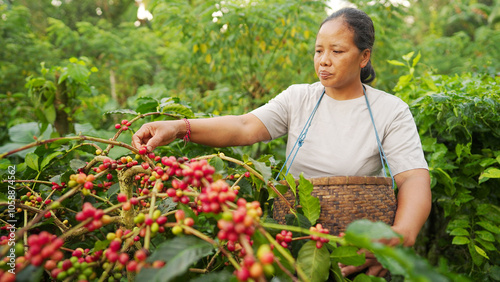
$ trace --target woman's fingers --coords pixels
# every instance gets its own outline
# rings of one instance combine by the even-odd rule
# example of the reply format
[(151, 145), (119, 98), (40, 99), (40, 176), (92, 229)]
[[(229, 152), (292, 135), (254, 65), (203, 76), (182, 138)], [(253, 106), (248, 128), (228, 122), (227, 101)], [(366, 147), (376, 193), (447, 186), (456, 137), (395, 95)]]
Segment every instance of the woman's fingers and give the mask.
[(363, 265), (359, 266), (345, 265), (340, 263), (338, 264), (342, 274), (345, 277), (356, 273), (363, 272), (368, 275), (371, 275), (379, 277), (384, 277), (388, 272), (377, 260), (374, 254), (365, 250), (358, 251), (365, 253), (365, 262)]
[(173, 124), (166, 121), (162, 121), (160, 122), (153, 122), (145, 124), (133, 135), (132, 140), (132, 145), (136, 148), (140, 148), (146, 146), (148, 152), (150, 152), (160, 145), (166, 145), (175, 140), (176, 136)]

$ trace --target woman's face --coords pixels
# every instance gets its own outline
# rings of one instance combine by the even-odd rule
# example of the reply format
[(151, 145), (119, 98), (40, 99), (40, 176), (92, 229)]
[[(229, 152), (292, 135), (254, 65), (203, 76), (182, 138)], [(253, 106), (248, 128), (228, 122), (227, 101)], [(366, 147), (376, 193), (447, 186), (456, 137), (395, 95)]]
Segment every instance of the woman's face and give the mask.
[(349, 29), (342, 17), (324, 23), (317, 35), (315, 48), (314, 63), (316, 73), (325, 88), (336, 91), (341, 90), (347, 90), (351, 87), (355, 86), (360, 83), (360, 70), (368, 63), (370, 56), (370, 50), (367, 49), (361, 52), (355, 44), (353, 31)]

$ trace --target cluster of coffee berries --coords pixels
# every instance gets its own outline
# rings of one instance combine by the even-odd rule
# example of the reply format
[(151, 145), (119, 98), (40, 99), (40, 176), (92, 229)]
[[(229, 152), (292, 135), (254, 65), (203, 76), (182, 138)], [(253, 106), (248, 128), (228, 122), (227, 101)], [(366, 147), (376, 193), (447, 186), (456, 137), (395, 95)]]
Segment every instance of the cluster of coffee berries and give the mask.
[[(190, 217), (186, 217), (184, 210), (177, 210), (175, 213), (175, 217), (177, 224), (172, 228), (172, 232), (174, 235), (178, 235), (184, 232), (184, 230), (182, 227), (183, 225), (188, 226), (190, 227), (194, 225), (194, 219)], [(187, 235), (190, 232), (186, 232)]]
[[(131, 156), (123, 156), (122, 158), (121, 156), (119, 163), (118, 161), (118, 165), (123, 164), (121, 165), (125, 165), (125, 167), (129, 168), (133, 166), (138, 165), (138, 161), (133, 159)], [(121, 169), (121, 167), (117, 169)]]
[(136, 273), (140, 272), (142, 268), (149, 266), (153, 267), (154, 268), (160, 268), (164, 266), (166, 262), (158, 260), (155, 261), (150, 265), (146, 263), (146, 259), (148, 255), (148, 251), (145, 249), (140, 249), (135, 252), (133, 260), (129, 260), (127, 264), (126, 265), (126, 270), (130, 272), (134, 272)]
[(92, 255), (88, 254), (90, 249), (83, 250), (82, 248), (78, 248), (73, 251), (71, 258), (66, 259), (61, 261), (51, 260), (46, 261), (44, 265), (45, 270), (49, 271), (52, 278), (59, 280), (63, 280), (69, 278), (73, 278), (73, 280), (84, 281), (92, 280), (96, 278), (96, 274), (91, 266), (91, 263), (99, 261), (103, 251), (97, 251)]
[[(164, 225), (167, 223), (167, 217), (162, 215), (161, 214), (161, 210), (155, 210), (152, 216), (148, 215), (150, 214), (145, 215), (144, 213), (140, 213), (136, 216), (134, 218), (134, 223), (140, 226), (143, 222), (146, 226), (150, 226), (150, 229), (153, 237), (155, 236), (157, 232), (162, 233), (165, 231)], [(144, 228), (140, 230), (140, 236), (143, 237), (145, 236), (145, 228)], [(137, 241), (135, 238), (133, 239)]]
[(16, 280), (16, 274), (15, 276), (14, 272), (10, 272), (7, 270), (0, 269), (0, 281), (5, 282), (15, 282)]
[(83, 187), (88, 190), (92, 190), (94, 186), (93, 181), (95, 180), (95, 176), (91, 174), (87, 175), (85, 173), (81, 172), (78, 174), (74, 174), (70, 176), (70, 179), (67, 186), (71, 188), (76, 186), (79, 184), (83, 184)]
[(212, 183), (203, 190), (197, 198), (198, 208), (198, 212), (203, 212), (207, 213), (211, 212), (216, 214), (222, 211), (223, 208), (228, 206), (227, 202), (234, 202), (239, 191), (231, 189), (229, 185), (223, 180), (219, 180)]
[(129, 259), (129, 255), (125, 252), (120, 252), (121, 246), (122, 248), (122, 243), (121, 239), (117, 238), (115, 238), (115, 239), (111, 241), (109, 247), (105, 250), (104, 254), (107, 259), (110, 263), (114, 263), (118, 261), (121, 265), (126, 265)]
[(37, 266), (41, 266), (45, 260), (52, 259), (50, 260), (58, 261), (62, 260), (64, 256), (60, 249), (63, 245), (64, 241), (56, 236), (51, 234), (46, 231), (43, 231), (39, 234), (33, 234), (29, 236), (27, 242), (29, 247), (27, 252), (25, 255), (25, 259), (29, 261), (32, 265)]
[(234, 272), (238, 280), (242, 281), (246, 281), (251, 278), (256, 281), (261, 281), (265, 280), (265, 274), (272, 275), (274, 272), (273, 261), (274, 263), (274, 254), (271, 249), (269, 245), (264, 244), (259, 247), (257, 254), (257, 258), (249, 254), (245, 255), (242, 261), (241, 268)]
[[(232, 174), (227, 176), (227, 179), (232, 180), (236, 178), (237, 179), (241, 177), (241, 175), (237, 173), (238, 174)], [(243, 176), (247, 178), (250, 177), (250, 171), (249, 173), (248, 171), (244, 173)]]
[(55, 183), (57, 182), (52, 182), (52, 186), (51, 188), (52, 190), (56, 190), (61, 191), (64, 187), (65, 189), (66, 183), (64, 182), (60, 183), (62, 184)]
[(92, 231), (97, 229), (101, 227), (105, 224), (109, 223), (109, 216), (105, 214), (103, 210), (101, 209), (97, 209), (90, 204), (92, 203), (86, 202), (83, 205), (82, 211), (78, 212), (76, 215), (76, 220), (81, 222), (86, 220), (90, 218), (92, 220), (84, 226), (90, 231)]
[(25, 205), (34, 207), (37, 206), (42, 206), (40, 205), (45, 204), (47, 205), (51, 203), (51, 201), (52, 200), (48, 199), (44, 201), (42, 197), (38, 195), (35, 195), (30, 192), (27, 192), (25, 195), (21, 196), (21, 200)]
[(121, 124), (115, 124), (115, 128), (118, 129), (128, 130), (128, 127), (132, 125), (131, 124), (128, 120), (125, 119), (121, 121)]
[(241, 233), (250, 236), (255, 232), (255, 222), (259, 220), (262, 214), (262, 210), (258, 201), (256, 201), (249, 203), (243, 198), (239, 198), (237, 201), (237, 206), (236, 210), (224, 212), (221, 219), (218, 222), (219, 231), (217, 236), (221, 240), (227, 240), (231, 242), (235, 242), (239, 240)]
[(292, 232), (290, 231), (283, 230), (278, 234), (276, 236), (276, 240), (282, 247), (287, 248), (292, 240)]
[[(316, 246), (318, 249), (322, 247), (324, 243), (328, 243), (329, 241), (329, 239), (317, 236), (318, 235), (311, 235), (311, 240), (317, 241), (316, 242)], [(322, 225), (320, 224), (318, 224), (314, 227), (310, 227), (310, 231), (313, 232), (317, 232), (325, 234), (329, 234), (329, 230), (327, 229), (323, 229)]]
[(119, 165), (117, 161), (113, 159), (109, 158), (104, 158), (104, 159), (101, 164), (97, 167), (93, 167), (93, 170), (97, 173), (99, 173), (106, 170), (107, 169), (111, 169), (113, 170), (118, 169), (118, 165)]

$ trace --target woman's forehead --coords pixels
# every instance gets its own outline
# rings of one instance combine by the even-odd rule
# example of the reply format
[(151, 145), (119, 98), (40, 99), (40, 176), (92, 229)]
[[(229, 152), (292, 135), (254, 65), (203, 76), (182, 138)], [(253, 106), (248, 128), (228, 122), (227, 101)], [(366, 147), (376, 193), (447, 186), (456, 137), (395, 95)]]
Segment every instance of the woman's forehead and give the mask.
[(316, 40), (316, 45), (320, 44), (321, 45), (332, 45), (345, 44), (347, 40), (348, 42), (353, 43), (353, 37), (354, 35), (352, 30), (345, 21), (341, 18), (336, 18), (338, 19), (331, 20), (323, 24), (318, 32)]

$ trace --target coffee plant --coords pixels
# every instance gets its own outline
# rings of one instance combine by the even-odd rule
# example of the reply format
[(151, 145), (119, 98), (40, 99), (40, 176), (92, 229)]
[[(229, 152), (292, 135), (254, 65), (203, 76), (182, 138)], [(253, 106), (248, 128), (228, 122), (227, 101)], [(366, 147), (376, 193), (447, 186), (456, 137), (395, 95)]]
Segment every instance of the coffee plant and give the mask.
[[(320, 211), (313, 201), (302, 200), (302, 208), (291, 206), (286, 225), (277, 224), (272, 218), (272, 200), (288, 190), (286, 182), (277, 182), (271, 177), (277, 164), (269, 155), (256, 160), (244, 155), (237, 158), (231, 157), (222, 152), (194, 157), (163, 155), (157, 152), (147, 152), (145, 148), (135, 148), (119, 140), (120, 136), (130, 135), (138, 122), (151, 117), (179, 118), (191, 114), (188, 109), (168, 99), (156, 106), (160, 111), (141, 114), (130, 110), (115, 111), (110, 114), (135, 115), (130, 119), (124, 119), (115, 126), (116, 134), (110, 139), (85, 135), (77, 135), (43, 139), (35, 136), (34, 142), (1, 154), (2, 184), (8, 188), (1, 193), (1, 219), (2, 225), (0, 275), (2, 281), (117, 281), (121, 280), (174, 281), (185, 279), (196, 281), (325, 281), (329, 279), (339, 281), (351, 281), (342, 277), (338, 264), (361, 265), (365, 260), (360, 248), (373, 252), (394, 277), (423, 281), (446, 281), (459, 277), (444, 269), (436, 270), (411, 250), (400, 246), (390, 247), (377, 242), (379, 239), (397, 236), (388, 225), (362, 220), (353, 222), (342, 236), (331, 234), (316, 221)], [(312, 190), (312, 184), (300, 175), (299, 186), (303, 192)], [(377, 281), (381, 278), (359, 274), (353, 281)], [(287, 182), (296, 181), (288, 175)]]

